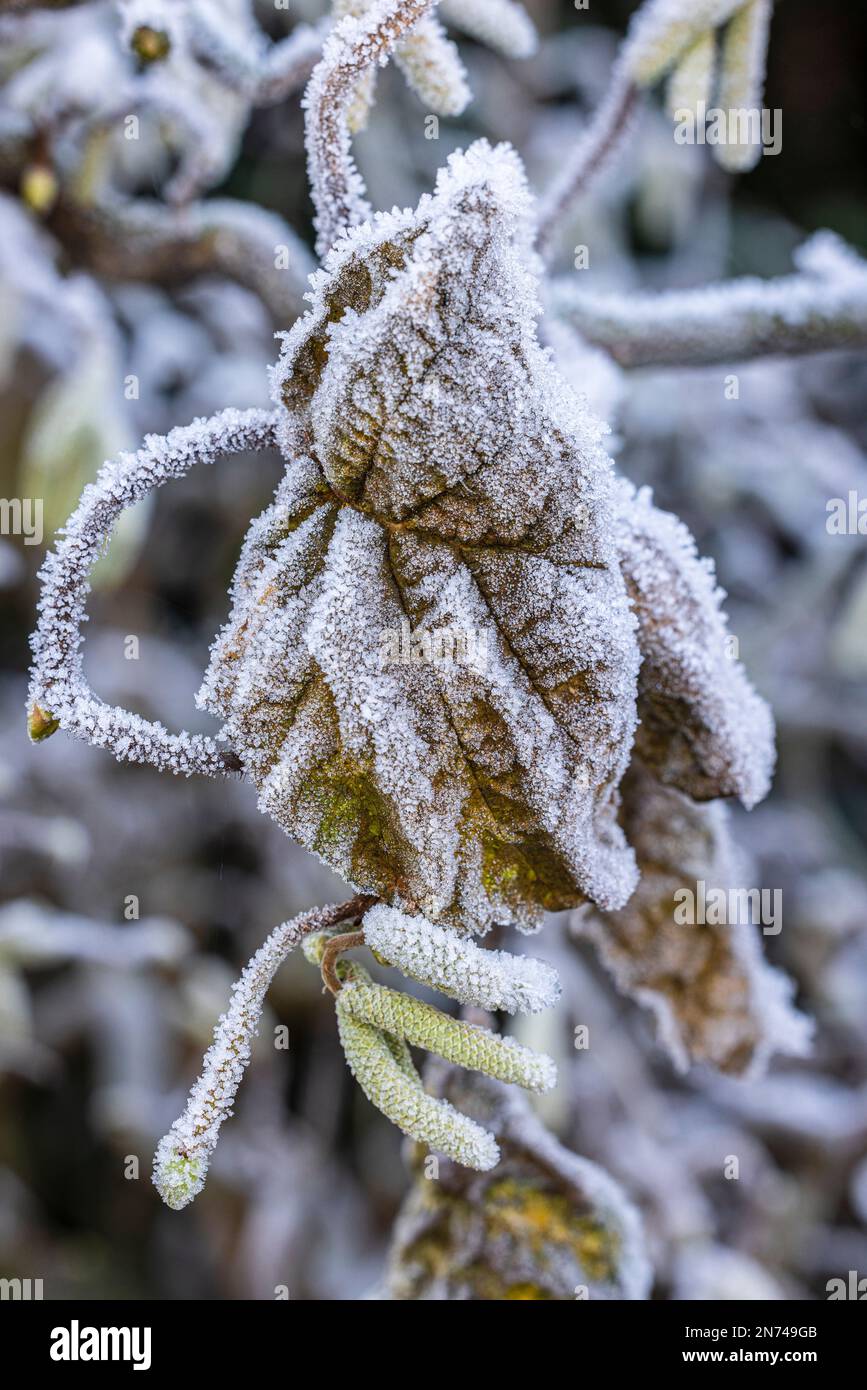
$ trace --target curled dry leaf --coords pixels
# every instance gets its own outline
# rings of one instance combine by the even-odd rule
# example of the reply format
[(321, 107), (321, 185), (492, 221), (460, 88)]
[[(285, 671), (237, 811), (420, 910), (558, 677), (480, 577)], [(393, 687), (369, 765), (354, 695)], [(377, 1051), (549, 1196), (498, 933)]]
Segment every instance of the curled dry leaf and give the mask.
[(397, 1221), (385, 1296), (400, 1301), (646, 1299), (651, 1279), (639, 1217), (615, 1182), (596, 1165), (571, 1153), (543, 1128), (521, 1096), (490, 1079), (435, 1065), (429, 1072), (435, 1089), (495, 1134), (502, 1156), (493, 1173), (474, 1173), (439, 1158), (435, 1175), (430, 1166), (433, 1160), (415, 1152), (415, 1181)]
[(635, 746), (638, 755), (663, 783), (676, 787), (697, 801), (735, 795), (750, 808), (768, 792), (774, 759), (773, 720), (766, 703), (755, 693), (734, 654), (736, 650), (721, 608), (724, 592), (717, 587), (712, 562), (699, 558), (691, 534), (677, 518), (654, 507), (647, 489), (636, 492), (628, 483), (622, 483), (618, 525), (622, 568), (638, 620), (642, 665), (639, 680), (639, 723)]
[(624, 909), (606, 914), (587, 908), (572, 915), (572, 934), (591, 939), (620, 989), (655, 1013), (661, 1040), (678, 1069), (685, 1072), (692, 1063), (706, 1063), (734, 1075), (757, 1075), (775, 1051), (802, 1056), (811, 1035), (807, 1020), (791, 1007), (791, 981), (763, 962), (756, 928), (741, 911), (737, 920), (716, 924), (679, 922), (675, 915), (679, 891), (721, 890), (734, 902), (729, 890), (745, 891), (745, 871), (730, 837), (724, 805), (697, 805), (675, 790), (661, 786), (647, 771), (636, 766), (624, 783), (622, 821), (639, 860), (640, 885)]

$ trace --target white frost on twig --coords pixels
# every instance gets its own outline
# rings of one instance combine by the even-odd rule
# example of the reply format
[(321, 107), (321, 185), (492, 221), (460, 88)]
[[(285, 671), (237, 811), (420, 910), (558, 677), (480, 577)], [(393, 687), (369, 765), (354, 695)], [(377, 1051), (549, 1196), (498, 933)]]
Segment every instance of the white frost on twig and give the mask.
[(60, 912), (23, 898), (0, 907), (0, 961), (2, 965), (28, 969), (51, 966), (61, 962), (72, 962), (120, 970), (135, 970), (157, 965), (174, 966), (190, 949), (191, 939), (183, 927), (169, 919), (153, 917), (125, 925), (122, 929), (72, 913)]
[(365, 197), (363, 182), (353, 161), (347, 113), (356, 91), (358, 80), (375, 63), (384, 64), (402, 38), (432, 8), (433, 0), (380, 0), (370, 13), (358, 19), (348, 15), (326, 39), (322, 59), (313, 73), (304, 98), (308, 168), (313, 199), (316, 210), (317, 248), (322, 257), (345, 229), (363, 223), (373, 215)]
[(633, 127), (638, 103), (638, 92), (622, 61), (618, 60), (612, 71), (608, 87), (575, 150), (540, 201), (538, 215), (538, 245), (541, 254), (548, 258), (556, 247), (558, 237), (573, 206), (611, 166), (622, 150)]
[(31, 641), (34, 655), (29, 702), (71, 734), (109, 750), (120, 760), (150, 763), (157, 768), (187, 775), (196, 772), (214, 775), (227, 771), (226, 755), (209, 736), (168, 733), (163, 726), (96, 698), (84, 677), (80, 635), (92, 566), (108, 546), (113, 526), (123, 510), (169, 480), (183, 476), (196, 463), (213, 463), (219, 457), (273, 446), (274, 416), (265, 410), (230, 410), (172, 431), (166, 437), (150, 436), (136, 454), (123, 454), (103, 466), (94, 483), (87, 487), (54, 552), (48, 555), (41, 573), (42, 591), (39, 623)]
[(623, 366), (696, 366), (768, 356), (867, 346), (867, 265), (831, 232), (819, 232), (795, 256), (798, 274), (767, 280), (749, 277), (695, 289), (657, 293), (588, 293), (566, 278), (553, 280), (549, 293), (549, 308), (571, 324), (590, 343), (606, 349)]
[(245, 8), (244, 23), (228, 22), (223, 0), (191, 0), (188, 13), (188, 41), (192, 50), (203, 63), (212, 68), (227, 86), (243, 95), (255, 106), (275, 103), (299, 88), (309, 76), (321, 53), (327, 21), (315, 26), (299, 23), (284, 39), (271, 43), (259, 28), (252, 11)]

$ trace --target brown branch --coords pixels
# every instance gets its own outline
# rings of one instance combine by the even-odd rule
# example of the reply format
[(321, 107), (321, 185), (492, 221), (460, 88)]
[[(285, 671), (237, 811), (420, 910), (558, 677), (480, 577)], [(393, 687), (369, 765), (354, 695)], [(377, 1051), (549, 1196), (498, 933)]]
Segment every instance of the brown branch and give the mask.
[(330, 939), (324, 948), (321, 960), (321, 972), (323, 981), (331, 993), (336, 996), (340, 992), (342, 985), (339, 979), (336, 968), (339, 957), (347, 951), (356, 947), (363, 945), (365, 941), (364, 932), (360, 930), (339, 935)]
[(553, 254), (558, 236), (565, 220), (577, 200), (586, 193), (594, 181), (615, 159), (622, 147), (638, 105), (639, 91), (620, 67), (616, 67), (607, 93), (594, 114), (573, 160), (557, 178), (541, 200), (539, 209), (537, 243), (540, 254), (547, 259)]
[(549, 298), (550, 311), (570, 324), (589, 343), (606, 350), (622, 367), (697, 367), (777, 355), (793, 355), (867, 347), (867, 265), (828, 233), (820, 233), (799, 251), (796, 258), (802, 273), (769, 280), (738, 279), (698, 289), (642, 294), (590, 294), (564, 278), (553, 282)]
[(347, 112), (361, 76), (372, 64), (383, 61), (412, 27), (431, 9), (434, 0), (392, 0), (385, 9), (361, 21), (349, 17), (327, 38), (322, 59), (315, 69), (306, 92), (306, 140), (311, 191), (316, 210), (317, 248), (322, 257), (343, 231), (366, 220), (372, 213), (365, 199), (363, 182), (352, 160)]
[[(276, 327), (287, 328), (304, 310), (304, 296), (314, 261), (307, 247), (279, 215), (249, 203), (228, 199), (206, 199), (183, 209), (170, 208), (155, 200), (128, 200), (119, 196), (90, 207), (62, 193), (46, 223), (72, 260), (103, 279), (145, 281), (168, 287), (185, 283), (197, 274), (221, 274), (257, 294), (269, 312)], [(286, 266), (278, 266), (278, 253)]]

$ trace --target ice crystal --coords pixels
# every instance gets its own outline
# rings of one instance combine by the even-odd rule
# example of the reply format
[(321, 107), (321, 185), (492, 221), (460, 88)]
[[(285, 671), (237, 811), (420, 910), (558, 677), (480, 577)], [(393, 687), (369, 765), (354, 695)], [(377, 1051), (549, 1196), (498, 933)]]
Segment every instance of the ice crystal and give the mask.
[(560, 989), (556, 971), (545, 961), (493, 949), (481, 949), (474, 942), (419, 916), (412, 916), (382, 904), (371, 909), (364, 918), (365, 940), (375, 954), (413, 979), (440, 990), (463, 1003), (491, 1011), (501, 1010), (511, 1013), (531, 1013), (550, 1007), (556, 1002)]

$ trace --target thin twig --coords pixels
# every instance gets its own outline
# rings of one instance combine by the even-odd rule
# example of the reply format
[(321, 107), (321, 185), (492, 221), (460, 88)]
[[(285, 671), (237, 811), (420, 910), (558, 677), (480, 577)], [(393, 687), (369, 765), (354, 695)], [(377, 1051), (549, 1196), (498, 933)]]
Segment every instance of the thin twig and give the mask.
[(199, 274), (222, 274), (256, 293), (270, 314), (276, 327), (287, 328), (304, 310), (304, 295), (316, 261), (295, 232), (279, 215), (251, 203), (225, 198), (207, 198), (181, 209), (167, 207), (154, 199), (126, 199), (114, 194), (94, 204), (85, 204), (62, 193), (47, 225), (73, 261), (104, 279), (146, 281), (168, 286), (182, 284)]
[(321, 961), (321, 972), (323, 981), (331, 993), (336, 996), (340, 992), (342, 985), (337, 974), (336, 965), (340, 956), (348, 950), (364, 945), (365, 939), (363, 930), (345, 933), (330, 939), (324, 948)]
[(267, 991), (280, 965), (304, 936), (328, 930), (342, 922), (360, 916), (376, 899), (362, 893), (338, 904), (312, 909), (275, 928), (247, 965), (233, 988), (230, 1004), (215, 1026), (212, 1044), (205, 1055), (202, 1074), (191, 1090), (185, 1110), (160, 1142), (155, 1155), (154, 1182), (168, 1205), (178, 1210), (193, 1200), (204, 1184), (208, 1166), (223, 1121), (230, 1116), (237, 1091), (250, 1059)]
[(409, 30), (432, 8), (433, 0), (392, 0), (362, 20), (350, 16), (343, 20), (326, 40), (321, 62), (316, 66), (305, 94), (307, 155), (312, 197), (316, 208), (317, 248), (322, 257), (344, 230), (364, 222), (371, 214), (362, 181), (352, 158), (347, 113), (361, 75), (376, 62), (383, 62)]
[(275, 418), (272, 412), (254, 409), (245, 412), (229, 409), (207, 420), (171, 431), (165, 438), (150, 436), (136, 454), (125, 454), (104, 464), (94, 483), (86, 487), (76, 511), (69, 520), (54, 551), (48, 555), (41, 572), (42, 588), (39, 623), (31, 640), (34, 656), (30, 692), (31, 738), (43, 738), (56, 726), (92, 744), (110, 749), (118, 760), (146, 762), (160, 769), (187, 775), (196, 772), (214, 776), (237, 770), (237, 755), (223, 751), (208, 735), (171, 734), (158, 722), (148, 721), (127, 710), (108, 705), (92, 693), (85, 677), (80, 647), (91, 568), (107, 546), (115, 523), (123, 511), (171, 479), (184, 476), (196, 463), (214, 463), (218, 458), (274, 447)]
[(800, 273), (767, 280), (744, 278), (689, 290), (634, 294), (586, 292), (566, 278), (554, 280), (549, 290), (548, 311), (568, 322), (587, 342), (606, 350), (622, 367), (696, 367), (776, 355), (794, 355), (867, 346), (867, 265), (828, 233), (818, 233), (795, 254)]
[(639, 91), (619, 64), (614, 70), (608, 91), (593, 116), (589, 127), (572, 161), (558, 177), (541, 200), (538, 219), (538, 251), (547, 260), (553, 253), (562, 225), (575, 203), (614, 159), (621, 148), (637, 108)]

